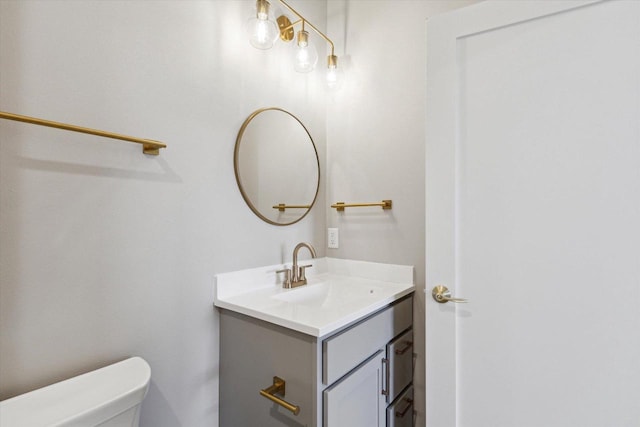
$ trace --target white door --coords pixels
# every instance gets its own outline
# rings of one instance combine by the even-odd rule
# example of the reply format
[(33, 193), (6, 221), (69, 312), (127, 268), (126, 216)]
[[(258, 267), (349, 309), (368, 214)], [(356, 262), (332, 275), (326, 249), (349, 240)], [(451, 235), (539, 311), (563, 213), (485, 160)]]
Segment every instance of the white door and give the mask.
[[(428, 21), (426, 207), (426, 363), (427, 427), (640, 427), (640, 1), (518, 1), (487, 1)], [(435, 285), (447, 285), (453, 297), (467, 298), (469, 303), (437, 303), (429, 293)]]

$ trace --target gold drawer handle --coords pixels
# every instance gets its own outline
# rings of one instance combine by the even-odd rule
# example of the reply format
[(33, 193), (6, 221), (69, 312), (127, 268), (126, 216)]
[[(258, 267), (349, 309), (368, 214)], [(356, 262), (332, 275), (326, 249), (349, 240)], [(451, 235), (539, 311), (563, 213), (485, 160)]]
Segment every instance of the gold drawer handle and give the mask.
[(396, 411), (395, 415), (399, 418), (403, 418), (411, 407), (412, 407), (413, 403), (413, 400), (408, 398), (404, 398), (406, 399), (403, 399), (407, 404), (405, 408), (401, 411)]
[(273, 384), (269, 387), (265, 389), (260, 390), (260, 395), (282, 406), (293, 413), (294, 415), (298, 415), (300, 411), (300, 407), (298, 405), (294, 405), (274, 395), (277, 393), (281, 394), (284, 398), (285, 394), (285, 387), (286, 381), (276, 376), (273, 376)]
[(412, 348), (413, 344), (413, 342), (411, 341), (405, 341), (405, 347), (404, 347), (401, 349), (397, 349), (395, 350), (395, 354), (400, 355), (402, 355)]

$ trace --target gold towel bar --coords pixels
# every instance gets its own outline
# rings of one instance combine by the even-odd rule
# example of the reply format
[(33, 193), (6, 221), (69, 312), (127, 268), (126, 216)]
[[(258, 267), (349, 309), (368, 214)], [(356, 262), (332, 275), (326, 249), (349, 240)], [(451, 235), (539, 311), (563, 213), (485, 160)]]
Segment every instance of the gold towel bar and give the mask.
[(65, 130), (93, 135), (127, 141), (142, 144), (144, 154), (159, 155), (159, 148), (166, 148), (166, 144), (158, 141), (139, 138), (83, 127), (46, 120), (0, 111), (0, 118), (22, 122), (55, 128)]
[(274, 395), (279, 392), (284, 398), (285, 394), (285, 389), (286, 381), (274, 375), (272, 385), (265, 389), (260, 390), (260, 395), (282, 406), (293, 413), (294, 415), (298, 415), (300, 411), (300, 407), (298, 405), (294, 405)]
[(286, 210), (287, 209), (308, 209), (312, 206), (308, 205), (288, 205), (281, 203), (280, 204), (272, 206), (275, 209), (277, 209), (282, 212)]
[(347, 204), (344, 202), (338, 202), (330, 206), (338, 211), (344, 211), (346, 207), (366, 207), (379, 206), (385, 210), (392, 209), (392, 200), (384, 200), (379, 203), (357, 203)]

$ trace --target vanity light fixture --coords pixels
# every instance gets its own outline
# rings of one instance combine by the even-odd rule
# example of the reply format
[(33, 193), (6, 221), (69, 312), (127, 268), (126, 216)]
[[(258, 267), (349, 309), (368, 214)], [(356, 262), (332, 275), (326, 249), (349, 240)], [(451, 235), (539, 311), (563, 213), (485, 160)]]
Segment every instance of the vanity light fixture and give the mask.
[(303, 29), (298, 32), (294, 58), (294, 68), (297, 72), (301, 72), (305, 73), (313, 70), (318, 60), (318, 54), (316, 49), (312, 42), (309, 39), (309, 33), (304, 28), (304, 20), (302, 24)]
[(280, 32), (276, 23), (270, 18), (269, 13), (270, 5), (268, 1), (264, 0), (256, 0), (256, 12), (255, 17), (251, 17), (246, 24), (246, 28), (249, 38), (250, 43), (253, 47), (264, 50), (271, 48), (276, 40)]
[[(338, 86), (342, 76), (342, 71), (338, 66), (338, 58), (335, 54), (334, 43), (322, 32), (283, 0), (277, 0), (299, 19), (292, 23), (290, 19), (284, 15), (279, 16), (274, 23), (270, 15), (270, 3), (266, 0), (256, 0), (256, 15), (249, 20), (247, 29), (251, 45), (260, 49), (271, 49), (279, 34), (280, 39), (285, 42), (291, 42), (294, 38), (294, 26), (301, 23), (301, 28), (295, 36), (296, 44), (294, 50), (294, 70), (305, 73), (313, 70), (318, 60), (317, 50), (309, 38), (309, 34), (304, 27), (309, 26), (331, 46), (331, 53), (327, 58), (327, 85), (331, 88)], [(274, 27), (277, 34), (273, 35)]]

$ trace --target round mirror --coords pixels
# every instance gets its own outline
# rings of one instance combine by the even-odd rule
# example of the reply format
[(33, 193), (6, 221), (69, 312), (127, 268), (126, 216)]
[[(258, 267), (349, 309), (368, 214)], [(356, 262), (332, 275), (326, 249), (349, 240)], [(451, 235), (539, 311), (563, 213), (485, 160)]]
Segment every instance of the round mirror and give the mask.
[(294, 115), (282, 109), (273, 107), (258, 110), (251, 114), (244, 122), (237, 136), (234, 155), (234, 166), (237, 183), (244, 199), (253, 212), (266, 222), (276, 225), (288, 225), (298, 222), (309, 212), (315, 201), (318, 193), (320, 175), (318, 154), (314, 142), (304, 125)]

